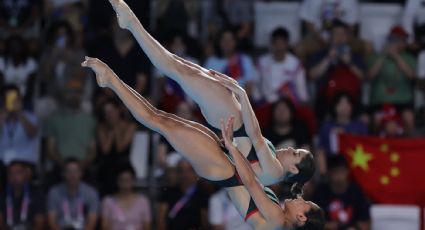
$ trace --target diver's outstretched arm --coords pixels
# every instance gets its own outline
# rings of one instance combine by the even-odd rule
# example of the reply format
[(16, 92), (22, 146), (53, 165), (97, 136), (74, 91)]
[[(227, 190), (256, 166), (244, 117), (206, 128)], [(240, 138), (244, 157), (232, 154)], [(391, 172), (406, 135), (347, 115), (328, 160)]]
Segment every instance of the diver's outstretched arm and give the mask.
[(221, 122), (221, 129), (226, 148), (228, 149), (232, 156), (238, 173), (244, 185), (250, 194), (259, 210), (266, 220), (274, 225), (283, 225), (282, 210), (279, 205), (275, 204), (268, 198), (263, 189), (263, 187), (257, 179), (254, 172), (250, 166), (249, 162), (247, 160), (236, 147), (232, 144), (233, 134), (233, 126), (234, 118), (230, 118), (225, 126), (223, 119)]
[(224, 74), (217, 72), (213, 70), (209, 70), (211, 74), (217, 76), (215, 79), (217, 80), (225, 87), (235, 94), (241, 106), (242, 117), (246, 132), (250, 139), (256, 151), (259, 162), (261, 167), (263, 171), (266, 171), (274, 177), (279, 178), (283, 175), (283, 168), (280, 163), (271, 151), (262, 135), (260, 126), (257, 119), (249, 100), (249, 99), (244, 89), (238, 85), (238, 83), (233, 79)]

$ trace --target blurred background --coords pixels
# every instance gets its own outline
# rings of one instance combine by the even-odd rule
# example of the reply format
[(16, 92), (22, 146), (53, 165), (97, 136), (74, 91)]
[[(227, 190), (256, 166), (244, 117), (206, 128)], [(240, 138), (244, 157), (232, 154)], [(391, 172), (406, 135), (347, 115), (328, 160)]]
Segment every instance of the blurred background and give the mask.
[[(425, 60), (425, 0), (387, 0), (381, 1), (351, 0), (305, 0), (301, 1), (241, 0), (125, 0), (152, 35), (171, 52), (207, 68), (222, 72), (235, 79), (247, 90), (265, 136), (278, 147), (306, 148), (314, 153), (317, 165), (316, 175), (304, 188), (304, 197), (317, 203), (326, 211), (326, 229), (418, 230), (423, 228), (425, 197), (422, 163), (425, 158), (424, 146), (425, 122), (424, 98)], [(130, 33), (117, 25), (116, 16), (107, 0), (0, 0), (0, 185), (0, 229), (115, 229), (119, 230), (154, 229), (250, 229), (238, 214), (224, 191), (198, 178), (190, 165), (163, 138), (136, 122), (112, 91), (98, 87), (91, 73), (79, 66), (86, 54), (104, 61), (128, 84), (158, 108), (201, 123), (205, 123), (198, 108), (179, 86), (155, 69)], [(289, 184), (276, 184), (272, 189), (283, 199), (288, 196)], [(353, 142), (339, 142), (339, 134), (343, 134)]]

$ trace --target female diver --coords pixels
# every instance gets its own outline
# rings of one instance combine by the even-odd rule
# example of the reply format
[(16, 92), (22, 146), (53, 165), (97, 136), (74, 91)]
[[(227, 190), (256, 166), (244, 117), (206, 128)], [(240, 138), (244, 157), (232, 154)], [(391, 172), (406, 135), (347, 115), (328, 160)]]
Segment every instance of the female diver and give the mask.
[[(209, 181), (225, 188), (240, 214), (245, 217), (246, 221), (255, 229), (322, 229), (323, 223), (323, 217), (322, 210), (312, 202), (307, 202), (300, 198), (285, 201), (283, 210), (279, 204), (277, 198), (272, 191), (261, 185), (256, 179), (254, 173), (241, 153), (231, 144), (234, 119), (230, 119), (226, 128), (221, 124), (225, 144), (231, 154), (222, 146), (216, 135), (200, 124), (183, 119), (155, 108), (144, 98), (129, 87), (104, 63), (97, 59), (88, 57), (81, 65), (90, 68), (95, 72), (98, 85), (102, 87), (107, 87), (113, 90), (125, 104), (132, 114), (140, 123), (164, 136), (170, 144), (190, 162), (198, 175)], [(236, 167), (232, 163), (232, 158)]]
[[(220, 82), (221, 78), (231, 79), (216, 72), (207, 70), (195, 64), (185, 60), (171, 53), (158, 43), (144, 28), (140, 22), (128, 6), (123, 0), (109, 0), (117, 14), (120, 27), (130, 30), (146, 54), (154, 65), (166, 75), (177, 82), (183, 89), (198, 105), (207, 121), (213, 128), (215, 133), (219, 133), (220, 118), (233, 116), (235, 125), (234, 135), (238, 148), (249, 161), (256, 175), (264, 185), (270, 185), (281, 181), (298, 182), (300, 187), (313, 176), (315, 166), (313, 156), (309, 151), (302, 149), (295, 149), (291, 148), (283, 149), (275, 149), (271, 142), (264, 138), (262, 134), (257, 120), (245, 91), (240, 87), (228, 90)], [(212, 131), (202, 128), (198, 128), (207, 133)], [(235, 98), (235, 94), (238, 97), (239, 101)]]

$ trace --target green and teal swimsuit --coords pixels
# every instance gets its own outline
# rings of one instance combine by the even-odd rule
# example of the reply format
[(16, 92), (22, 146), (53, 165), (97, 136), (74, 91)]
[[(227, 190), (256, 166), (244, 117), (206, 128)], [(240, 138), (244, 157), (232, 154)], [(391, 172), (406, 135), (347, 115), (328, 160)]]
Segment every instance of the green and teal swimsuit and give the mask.
[[(229, 187), (244, 186), (235, 168), (235, 174), (231, 177), (227, 179), (219, 181), (214, 181), (206, 180), (220, 187)], [(249, 204), (247, 212), (245, 216), (245, 221), (254, 214), (259, 211), (253, 199), (251, 197)], [(264, 191), (271, 201), (279, 205), (279, 201), (277, 197), (270, 188), (266, 187), (262, 187)], [(252, 146), (247, 158), (250, 163), (253, 164), (259, 161), (258, 157), (255, 150), (253, 146)], [(247, 137), (244, 125), (234, 132), (234, 137)], [(234, 162), (228, 150), (224, 146), (220, 146), (222, 150), (228, 158), (231, 163), (234, 164)], [(265, 139), (268, 146), (273, 154), (275, 155), (276, 151), (274, 146), (269, 140)], [(220, 130), (214, 128), (210, 128), (215, 132), (220, 132)]]

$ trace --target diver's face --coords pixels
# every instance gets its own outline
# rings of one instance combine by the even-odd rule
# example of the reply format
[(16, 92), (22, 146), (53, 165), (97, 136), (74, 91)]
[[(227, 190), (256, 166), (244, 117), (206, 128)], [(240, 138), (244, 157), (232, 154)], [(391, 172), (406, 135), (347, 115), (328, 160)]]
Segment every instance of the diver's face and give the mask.
[(302, 226), (307, 220), (306, 213), (308, 213), (311, 209), (318, 208), (319, 208), (317, 205), (312, 202), (308, 201), (306, 201), (302, 198), (300, 197), (296, 199), (286, 199), (284, 202), (284, 207), (285, 215), (291, 223), (293, 223), (297, 225), (298, 226)]
[(297, 174), (299, 169), (295, 166), (297, 165), (301, 162), (303, 158), (307, 156), (310, 152), (304, 149), (294, 149), (290, 147), (286, 148), (277, 150), (276, 154), (278, 159), (285, 170), (293, 174)]

